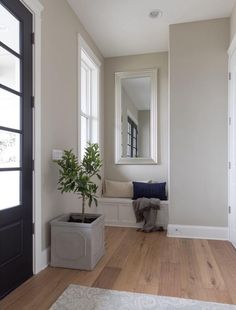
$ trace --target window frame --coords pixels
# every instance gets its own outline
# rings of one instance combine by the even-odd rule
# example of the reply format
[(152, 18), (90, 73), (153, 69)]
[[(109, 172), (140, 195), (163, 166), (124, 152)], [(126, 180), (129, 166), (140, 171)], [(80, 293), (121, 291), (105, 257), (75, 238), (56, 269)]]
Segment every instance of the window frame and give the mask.
[[(82, 148), (81, 150), (81, 116), (85, 117), (89, 123), (87, 134), (87, 139), (94, 142), (93, 131), (93, 123), (94, 117), (93, 113), (94, 109), (94, 104), (93, 100), (96, 100), (96, 119), (97, 123), (96, 130), (96, 142), (100, 145), (100, 81), (101, 69), (100, 71), (101, 64), (100, 60), (96, 56), (92, 50), (80, 34), (78, 36), (78, 80), (78, 157), (81, 161)], [(81, 76), (82, 62), (84, 67), (87, 67), (88, 70), (91, 70), (89, 78), (90, 82), (89, 89), (90, 89), (89, 94), (89, 111), (83, 112), (81, 108)], [(94, 79), (94, 83), (96, 83), (95, 95), (96, 99), (94, 99), (91, 80)], [(87, 58), (87, 61), (90, 62), (90, 66), (85, 60), (84, 62), (83, 57)], [(93, 66), (95, 76), (91, 69)]]
[[(128, 125), (127, 134), (128, 136), (127, 141), (127, 157), (131, 158), (135, 158), (138, 157), (138, 126), (128, 115), (127, 119)], [(128, 154), (128, 150), (130, 146), (130, 155)], [(130, 137), (131, 144), (129, 144), (129, 135)], [(129, 124), (130, 126), (131, 131), (129, 133)], [(135, 131), (136, 133), (136, 138), (135, 135)], [(135, 139), (135, 143), (134, 141)]]

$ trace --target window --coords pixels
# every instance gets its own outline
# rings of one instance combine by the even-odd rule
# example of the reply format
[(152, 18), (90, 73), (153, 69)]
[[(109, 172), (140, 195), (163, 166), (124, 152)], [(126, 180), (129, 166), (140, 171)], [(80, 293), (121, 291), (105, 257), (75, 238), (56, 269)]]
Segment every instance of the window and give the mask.
[(138, 156), (137, 144), (138, 132), (136, 123), (129, 117), (128, 118), (128, 132), (127, 149), (127, 156), (132, 158)]
[(99, 68), (100, 64), (90, 49), (81, 37), (80, 40), (81, 45), (80, 49), (81, 59), (80, 74), (81, 78), (80, 107), (80, 128), (79, 151), (81, 159), (83, 158), (88, 141), (89, 142), (98, 143), (99, 139), (99, 125), (98, 121), (99, 103)]

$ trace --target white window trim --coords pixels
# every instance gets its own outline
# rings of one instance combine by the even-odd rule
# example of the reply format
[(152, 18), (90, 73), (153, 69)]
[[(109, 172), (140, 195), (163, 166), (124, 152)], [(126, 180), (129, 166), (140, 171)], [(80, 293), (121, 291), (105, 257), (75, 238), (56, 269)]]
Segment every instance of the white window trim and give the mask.
[(28, 9), (32, 13), (33, 17), (33, 30), (35, 34), (35, 43), (33, 49), (33, 92), (35, 99), (35, 103), (33, 123), (33, 154), (35, 166), (34, 170), (33, 181), (33, 221), (35, 226), (35, 230), (33, 238), (33, 273), (36, 274), (46, 267), (48, 264), (48, 259), (46, 255), (47, 251), (42, 249), (42, 216), (41, 193), (41, 14), (43, 10), (43, 6), (41, 4), (38, 0), (20, 0)]
[[(98, 133), (98, 143), (100, 146), (100, 92), (100, 87), (101, 73), (100, 66), (101, 68), (101, 63), (97, 56), (94, 53), (87, 43), (79, 33), (78, 36), (78, 87), (78, 126), (77, 130), (78, 136), (78, 147), (77, 145), (78, 153), (78, 158), (82, 157), (81, 156), (81, 145), (80, 141), (81, 137), (80, 131), (81, 133), (81, 115), (87, 117), (89, 116), (81, 112), (81, 58), (82, 60), (81, 54), (81, 50), (83, 50), (88, 57), (92, 60), (97, 67), (99, 72), (98, 76), (97, 87), (97, 94), (98, 104), (97, 109), (98, 129), (97, 127)], [(91, 121), (90, 123), (90, 128), (91, 126)], [(91, 127), (90, 129), (90, 134), (91, 132)]]

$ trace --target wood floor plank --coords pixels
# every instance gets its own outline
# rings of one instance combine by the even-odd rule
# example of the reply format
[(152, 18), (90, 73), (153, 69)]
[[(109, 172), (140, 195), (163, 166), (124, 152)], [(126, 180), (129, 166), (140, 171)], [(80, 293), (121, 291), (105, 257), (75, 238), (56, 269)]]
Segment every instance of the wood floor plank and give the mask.
[(185, 292), (182, 291), (181, 281), (180, 280), (181, 276), (180, 269), (180, 264), (178, 263), (166, 262), (162, 262), (161, 265), (160, 280), (159, 284), (158, 295), (167, 296), (180, 297), (184, 297)]
[(120, 268), (110, 267), (105, 267), (99, 275), (97, 279), (95, 281), (92, 286), (95, 287), (107, 289), (112, 289), (115, 282), (121, 271), (121, 269)]
[(136, 231), (136, 229), (107, 227), (105, 231), (106, 239), (106, 253), (93, 271), (83, 271), (49, 267), (26, 282), (0, 302), (0, 310), (44, 310), (48, 309), (51, 305), (70, 284), (76, 284), (144, 293), (172, 296), (202, 300), (236, 304), (236, 251), (229, 242), (170, 238), (166, 237), (166, 233), (161, 232), (148, 234)]
[(146, 254), (143, 260), (143, 263), (139, 274), (138, 283), (139, 287), (145, 287), (145, 291), (142, 292), (154, 293), (154, 286), (155, 288), (155, 294), (157, 294), (159, 286), (160, 281), (161, 261), (162, 250), (163, 246), (162, 241), (163, 243), (163, 238), (161, 237), (157, 234), (153, 234), (152, 236), (148, 237), (148, 241), (147, 243), (148, 249)]
[(192, 292), (194, 292), (200, 288), (202, 287), (202, 280), (199, 271), (200, 270), (199, 263), (197, 259), (197, 254), (194, 247), (193, 241), (190, 239), (181, 239), (180, 242), (179, 258), (180, 260), (180, 272), (181, 276), (180, 280), (180, 284), (182, 288), (182, 297), (188, 298), (192, 298)]
[(196, 255), (199, 265), (200, 269), (200, 273), (202, 280), (203, 287), (207, 289), (208, 288), (212, 289), (225, 290), (226, 288), (225, 283), (219, 268), (213, 255), (211, 249), (207, 240), (195, 240), (193, 241), (196, 251)]
[(121, 268), (125, 265), (128, 258), (129, 254), (133, 249), (139, 240), (140, 234), (137, 234), (136, 230), (132, 229), (129, 229), (127, 234), (126, 234), (125, 238), (123, 238), (116, 250), (109, 261), (107, 265), (111, 267), (114, 267)]
[(40, 275), (32, 278), (25, 283), (4, 299), (0, 304), (0, 309), (8, 309), (12, 310), (27, 309), (48, 309), (51, 304), (52, 304), (70, 283), (72, 283), (75, 276), (74, 271), (69, 269), (55, 268), (48, 268), (48, 269), (40, 273)]
[(180, 262), (180, 258), (178, 254), (179, 253), (180, 243), (180, 239), (176, 238), (166, 238), (166, 235), (161, 234), (160, 236), (163, 238), (164, 238), (164, 243), (162, 249), (161, 261), (165, 263), (169, 262), (170, 263), (178, 263)]
[(236, 304), (236, 288), (235, 290), (236, 284), (236, 251), (233, 247), (229, 242), (221, 241), (209, 241), (209, 243), (210, 247), (218, 265), (223, 278), (225, 282), (227, 288), (227, 292), (228, 292), (231, 298), (233, 303)]
[(146, 237), (147, 239), (147, 234), (143, 233), (138, 233), (137, 231), (138, 236), (136, 244), (132, 247), (127, 258), (127, 260), (125, 264), (122, 269), (122, 270), (113, 286), (113, 288), (117, 290), (136, 291), (136, 285), (138, 281), (139, 274), (143, 264), (148, 248), (146, 242), (145, 244)]
[(196, 290), (191, 290), (191, 292), (188, 297), (189, 298), (191, 299), (202, 300), (210, 302), (215, 302), (233, 304), (232, 298), (231, 297), (228, 290), (224, 291), (216, 289), (209, 289), (203, 288), (199, 288)]

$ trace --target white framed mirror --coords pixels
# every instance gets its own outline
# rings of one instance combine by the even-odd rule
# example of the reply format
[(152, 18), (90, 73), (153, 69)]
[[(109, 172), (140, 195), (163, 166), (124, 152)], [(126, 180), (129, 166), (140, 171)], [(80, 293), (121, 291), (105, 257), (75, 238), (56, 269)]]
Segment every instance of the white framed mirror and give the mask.
[(157, 148), (158, 142), (158, 120), (157, 97), (157, 69), (148, 69), (144, 70), (127, 72), (115, 72), (115, 103), (116, 107), (115, 111), (116, 115), (115, 138), (115, 164), (121, 164), (135, 165), (144, 164), (158, 164), (158, 152)]

